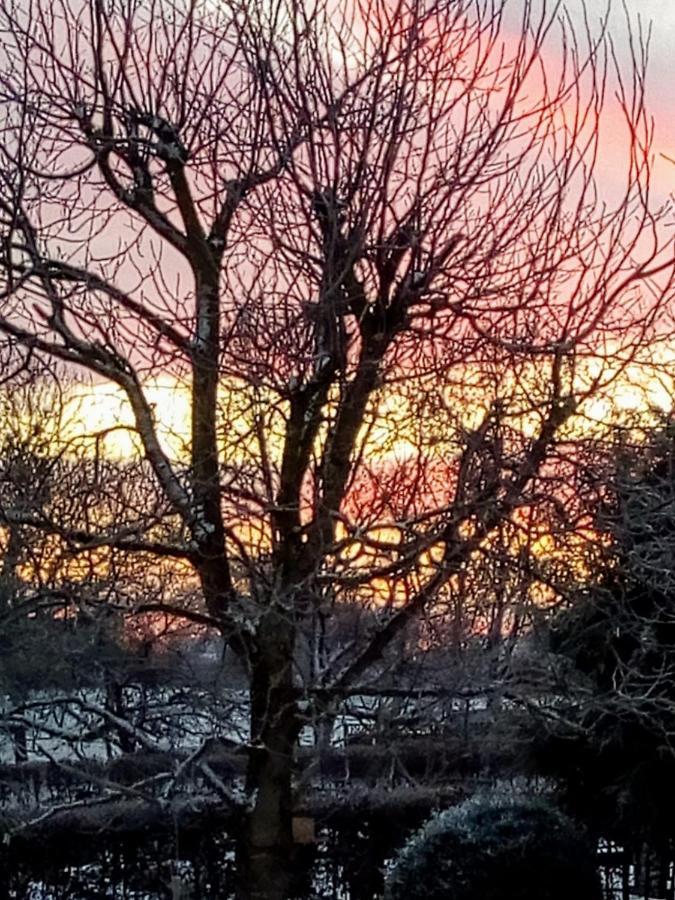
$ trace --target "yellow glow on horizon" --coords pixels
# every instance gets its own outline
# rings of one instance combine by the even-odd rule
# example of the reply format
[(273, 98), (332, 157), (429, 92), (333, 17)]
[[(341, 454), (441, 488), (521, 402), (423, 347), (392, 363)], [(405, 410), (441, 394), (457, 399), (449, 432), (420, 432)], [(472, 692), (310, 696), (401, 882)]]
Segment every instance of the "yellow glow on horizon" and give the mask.
[(614, 420), (630, 414), (657, 410), (666, 413), (673, 411), (673, 385), (668, 385), (664, 379), (653, 377), (646, 382), (642, 379), (641, 374), (628, 372), (625, 379), (613, 385), (602, 393), (586, 402), (583, 409), (583, 415), (592, 422), (600, 423)]
[[(139, 459), (143, 453), (130, 404), (122, 388), (110, 382), (99, 382), (88, 385), (77, 385), (66, 392), (55, 440), (71, 455), (98, 455), (118, 461)], [(673, 410), (673, 379), (646, 373), (642, 365), (629, 366), (616, 380), (604, 377), (605, 385), (583, 402), (564, 430), (567, 436), (592, 434), (598, 427), (634, 414)], [(241, 458), (250, 461), (259, 456), (258, 430), (252, 423), (255, 416), (262, 415), (268, 458), (278, 462), (283, 448), (285, 407), (259, 395), (253, 403), (251, 391), (246, 385), (222, 385), (221, 390), (221, 428), (224, 450), (231, 461)], [(381, 393), (362, 430), (362, 453), (370, 460), (404, 462), (415, 457), (417, 452), (415, 420), (418, 414), (411, 397), (394, 389)], [(189, 384), (169, 374), (162, 374), (144, 382), (143, 392), (155, 418), (158, 438), (167, 455), (174, 460), (186, 460), (189, 454), (191, 425), (191, 402)], [(444, 404), (456, 411), (459, 430), (478, 426), (489, 410), (492, 391), (481, 393), (479, 382), (470, 377), (467, 382), (443, 389)], [(597, 366), (590, 362), (575, 377), (580, 395), (600, 372), (611, 375), (611, 365), (598, 359)], [(539, 415), (534, 411), (508, 414), (508, 404), (504, 414), (528, 437), (538, 429)], [(502, 380), (498, 394), (506, 393), (517, 406), (521, 401), (522, 387)], [(445, 458), (454, 443), (446, 425), (435, 450)], [(325, 440), (325, 430), (319, 441)]]
[[(62, 438), (77, 453), (97, 453), (115, 460), (129, 460), (142, 456), (140, 439), (135, 428), (133, 412), (123, 389), (113, 383), (100, 382), (91, 385), (79, 386), (67, 396)], [(147, 381), (143, 387), (146, 399), (154, 413), (159, 441), (167, 454), (174, 459), (184, 457), (189, 444), (191, 423), (190, 398), (187, 387), (168, 374)]]

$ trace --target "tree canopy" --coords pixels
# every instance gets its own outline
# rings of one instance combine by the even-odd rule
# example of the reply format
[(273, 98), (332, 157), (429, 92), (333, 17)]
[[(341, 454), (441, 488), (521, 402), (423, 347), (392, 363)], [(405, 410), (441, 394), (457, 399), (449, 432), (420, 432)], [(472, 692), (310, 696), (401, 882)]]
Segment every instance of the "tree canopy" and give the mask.
[[(577, 427), (589, 404), (660, 335), (659, 312), (671, 296), (675, 259), (650, 195), (652, 129), (644, 100), (645, 46), (636, 36), (629, 66), (619, 66), (604, 20), (574, 26), (559, 4), (476, 0), (318, 2), (214, 3), (0, 0), (3, 75), (0, 84), (0, 331), (12, 353), (61, 364), (121, 393), (138, 453), (130, 466), (108, 465), (109, 429), (81, 421), (88, 496), (105, 502), (60, 503), (38, 510), (8, 501), (3, 522), (51, 533), (95, 569), (103, 554), (111, 572), (137, 565), (140, 589), (123, 597), (129, 613), (168, 615), (217, 632), (238, 657), (248, 682), (247, 774), (241, 791), (215, 784), (242, 821), (240, 897), (279, 900), (288, 894), (293, 855), (294, 767), (300, 730), (329, 721), (345, 694), (372, 686), (398, 665), (401, 645), (423, 618), (452, 609), (465, 574), (499, 534), (522, 535), (524, 519), (545, 524), (564, 504)], [(605, 193), (595, 174), (604, 139), (603, 104), (612, 102), (625, 142), (623, 188)], [(164, 378), (187, 403), (186, 421), (166, 429), (153, 389)], [(357, 629), (340, 629), (345, 605), (365, 611)], [(330, 628), (345, 639), (328, 646)], [(496, 633), (509, 617), (494, 615)]]

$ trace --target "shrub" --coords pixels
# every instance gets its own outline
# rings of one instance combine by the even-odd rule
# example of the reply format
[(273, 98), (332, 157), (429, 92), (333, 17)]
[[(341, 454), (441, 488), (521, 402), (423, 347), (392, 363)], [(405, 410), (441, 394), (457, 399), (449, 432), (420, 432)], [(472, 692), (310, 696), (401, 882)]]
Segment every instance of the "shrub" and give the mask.
[(405, 846), (387, 880), (386, 900), (534, 900), (600, 900), (601, 892), (592, 849), (570, 820), (544, 801), (498, 797), (493, 799), (475, 798), (433, 817)]

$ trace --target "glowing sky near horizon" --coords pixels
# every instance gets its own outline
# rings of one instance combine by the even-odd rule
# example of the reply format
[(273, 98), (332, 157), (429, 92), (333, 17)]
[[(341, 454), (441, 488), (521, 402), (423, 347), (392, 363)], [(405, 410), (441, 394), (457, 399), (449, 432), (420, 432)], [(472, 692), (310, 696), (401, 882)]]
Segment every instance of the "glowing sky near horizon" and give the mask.
[[(633, 34), (637, 38), (639, 18), (645, 36), (651, 27), (647, 89), (648, 108), (655, 121), (653, 192), (655, 202), (664, 202), (675, 190), (675, 164), (665, 157), (675, 160), (675, 9), (675, 0), (625, 0)], [(105, 449), (113, 456), (128, 457), (137, 452), (138, 442), (125, 427), (132, 425), (131, 412), (120, 391), (111, 385), (98, 385), (89, 392), (79, 392), (73, 401), (78, 408), (73, 417), (84, 423), (91, 432), (103, 432), (117, 426), (104, 440)], [(184, 453), (189, 439), (189, 398), (185, 389), (176, 390), (169, 377), (159, 375), (146, 389), (149, 400), (161, 421), (160, 438), (171, 456), (175, 458)], [(603, 185), (625, 176), (625, 163), (622, 154), (626, 138), (618, 117), (606, 108), (605, 126), (613, 152), (604, 152), (598, 163), (597, 178)], [(629, 71), (630, 57), (626, 19), (620, 0), (614, 0), (610, 29), (618, 57)], [(618, 399), (619, 405), (631, 409), (642, 402), (641, 392), (631, 385)], [(606, 7), (606, 0), (584, 0), (591, 25), (598, 22)], [(649, 398), (654, 404), (666, 406), (671, 388), (656, 383), (648, 389), (656, 395)], [(568, 0), (567, 5), (572, 21), (582, 24), (581, 0)], [(602, 398), (591, 413), (600, 420), (607, 415), (607, 400)], [(515, 25), (523, 0), (510, 0), (511, 23)], [(555, 36), (547, 47), (549, 55), (555, 52)]]

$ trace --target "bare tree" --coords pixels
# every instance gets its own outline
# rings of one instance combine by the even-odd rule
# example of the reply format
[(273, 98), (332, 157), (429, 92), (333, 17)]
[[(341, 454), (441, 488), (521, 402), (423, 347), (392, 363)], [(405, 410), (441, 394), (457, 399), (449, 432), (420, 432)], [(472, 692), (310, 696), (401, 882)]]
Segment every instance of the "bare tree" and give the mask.
[[(78, 458), (78, 445), (71, 446), (74, 405), (65, 398), (74, 394), (78, 386), (61, 373), (40, 371), (28, 363), (1, 395), (0, 458), (0, 545), (3, 551), (0, 572), (0, 619), (3, 631), (0, 682), (5, 699), (0, 727), (12, 734), (17, 762), (27, 761), (27, 703), (37, 717), (40, 705), (34, 701), (35, 690), (62, 692), (106, 680), (108, 706), (120, 692), (113, 673), (125, 666), (120, 614), (131, 592), (139, 590), (146, 601), (150, 595), (148, 579), (135, 567), (120, 565), (105, 546), (72, 544), (71, 538), (84, 524), (115, 518), (116, 506), (126, 494), (121, 483), (133, 481), (133, 470), (107, 460)], [(47, 712), (53, 698), (47, 697), (41, 707)], [(129, 736), (118, 729), (123, 744)]]
[[(632, 69), (623, 80), (602, 21), (573, 29), (561, 5), (519, 4), (515, 25), (505, 0), (333, 4), (227, 3), (2, 0), (1, 287), (0, 331), (20, 345), (115, 384), (127, 398), (142, 451), (146, 509), (63, 532), (72, 545), (183, 562), (200, 580), (202, 607), (160, 601), (142, 605), (217, 628), (245, 662), (250, 680), (250, 732), (239, 868), (241, 897), (282, 898), (290, 891), (294, 756), (302, 723), (330, 711), (340, 694), (380, 678), (410, 623), (457, 587), (457, 578), (495, 532), (523, 509), (556, 501), (557, 438), (582, 403), (620, 371), (650, 338), (659, 304), (670, 290), (674, 262), (649, 201), (650, 122), (643, 105), (644, 48), (636, 42)], [(602, 144), (602, 107), (610, 84), (625, 124), (625, 190), (605, 203), (594, 173)], [(189, 399), (189, 420), (178, 444), (168, 441), (148, 385), (168, 375)], [(347, 600), (370, 609), (369, 625), (329, 653), (320, 636)]]

